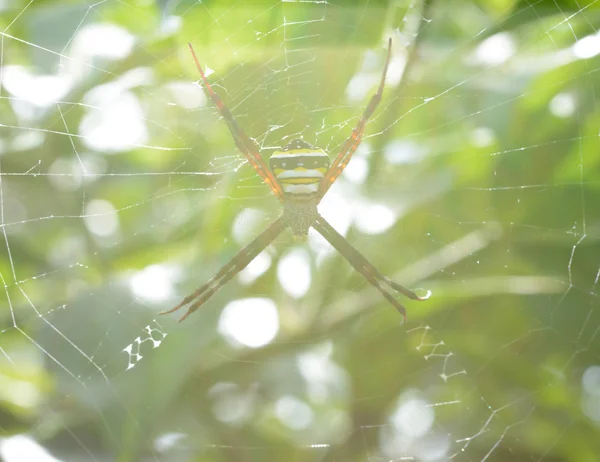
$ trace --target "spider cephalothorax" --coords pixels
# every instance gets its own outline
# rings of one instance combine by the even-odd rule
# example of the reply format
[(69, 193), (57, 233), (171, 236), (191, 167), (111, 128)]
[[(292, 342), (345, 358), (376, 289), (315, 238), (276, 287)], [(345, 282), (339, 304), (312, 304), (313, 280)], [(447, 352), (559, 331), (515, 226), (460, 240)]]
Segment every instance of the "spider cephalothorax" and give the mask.
[(283, 213), (261, 234), (245, 247), (211, 279), (193, 293), (183, 299), (179, 305), (163, 313), (170, 313), (188, 305), (188, 309), (182, 320), (197, 309), (234, 276), (246, 266), (285, 229), (289, 227), (294, 238), (302, 240), (306, 238), (311, 227), (321, 234), (371, 284), (405, 317), (405, 309), (392, 294), (389, 289), (401, 293), (414, 300), (424, 300), (413, 292), (385, 277), (318, 213), (317, 206), (334, 181), (339, 177), (359, 145), (367, 122), (381, 100), (388, 66), (391, 54), (391, 38), (388, 43), (388, 53), (382, 77), (377, 91), (368, 104), (351, 135), (344, 143), (332, 164), (324, 151), (300, 139), (294, 139), (269, 158), (270, 170), (260, 155), (254, 141), (247, 136), (210, 84), (201, 67), (192, 46), (188, 44), (205, 89), (227, 123), (237, 147), (283, 205)]

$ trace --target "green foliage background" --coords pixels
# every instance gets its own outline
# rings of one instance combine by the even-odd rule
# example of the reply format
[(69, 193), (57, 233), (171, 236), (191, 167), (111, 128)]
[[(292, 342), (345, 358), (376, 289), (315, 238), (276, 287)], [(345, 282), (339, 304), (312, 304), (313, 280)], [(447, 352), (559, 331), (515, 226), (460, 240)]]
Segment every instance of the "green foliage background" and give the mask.
[[(587, 411), (600, 408), (600, 386), (591, 398), (582, 390), (582, 375), (600, 363), (600, 253), (599, 56), (575, 60), (571, 45), (600, 28), (600, 1), (488, 1), (340, 2), (108, 1), (95, 3), (60, 0), (9, 3), (0, 14), (2, 66), (21, 65), (36, 73), (54, 73), (70, 63), (70, 42), (80, 27), (97, 22), (117, 25), (135, 36), (133, 51), (124, 60), (84, 62), (85, 75), (65, 98), (25, 122), (14, 111), (19, 101), (3, 89), (0, 98), (2, 241), (0, 248), (0, 429), (4, 438), (26, 432), (61, 460), (262, 461), (266, 460), (389, 461), (383, 442), (397, 430), (389, 420), (399, 402), (416, 395), (434, 406), (434, 430), (449, 445), (443, 459), (471, 461), (596, 461), (600, 452), (598, 424)], [(269, 150), (284, 135), (299, 135), (335, 153), (368, 102), (347, 103), (346, 87), (358, 70), (380, 73), (388, 35), (394, 38), (394, 52), (408, 57), (402, 81), (386, 86), (383, 102), (367, 129), (369, 176), (355, 194), (398, 210), (402, 218), (384, 233), (370, 237), (351, 227), (346, 237), (382, 271), (407, 286), (429, 288), (434, 295), (425, 303), (406, 302), (409, 320), (404, 326), (398, 314), (338, 255), (320, 262), (311, 254), (312, 286), (299, 301), (284, 293), (275, 274), (278, 260), (296, 246), (287, 233), (275, 241), (272, 267), (248, 287), (234, 280), (184, 324), (157, 315), (208, 278), (240, 249), (231, 230), (241, 212), (249, 207), (265, 212), (249, 236), (262, 230), (278, 213), (278, 205), (236, 152), (227, 127), (210, 104), (193, 111), (173, 103), (168, 83), (198, 80), (185, 43), (190, 42), (215, 73), (209, 77), (248, 133)], [(76, 135), (91, 91), (143, 69), (153, 76), (132, 89), (145, 113), (150, 145), (112, 154), (91, 151)], [(233, 298), (268, 296), (278, 305), (281, 327), (276, 341), (259, 350), (232, 348), (216, 330), (220, 311)], [(175, 297), (158, 306), (133, 297), (126, 283), (133, 273), (156, 263), (180, 268)], [(79, 153), (104, 164), (104, 173), (72, 190), (58, 190), (46, 174), (57, 159), (74, 160)], [(88, 232), (81, 207), (94, 198), (111, 202), (118, 212), (119, 234), (99, 240)], [(328, 372), (335, 376), (324, 402), (316, 399), (300, 370), (300, 357), (316, 352), (330, 357)], [(287, 395), (304, 401), (314, 413), (310, 427), (295, 430), (276, 417), (276, 402)], [(483, 64), (472, 59), (480, 45), (495, 34), (509, 34), (516, 46), (514, 55), (500, 64)], [(394, 141), (415, 143), (424, 154), (415, 162), (391, 164), (383, 154)], [(571, 117), (557, 118), (548, 107), (562, 93), (572, 96), (577, 107)], [(228, 422), (218, 418), (217, 407), (249, 407), (244, 419)], [(64, 241), (78, 246), (70, 262), (57, 264), (51, 256)], [(124, 348), (138, 339), (141, 356), (130, 370)], [(473, 133), (485, 126), (493, 136), (487, 145), (474, 142)], [(165, 26), (175, 16), (181, 25), (170, 33)], [(164, 446), (164, 435), (174, 436), (176, 443)], [(161, 344), (154, 349), (148, 333)]]

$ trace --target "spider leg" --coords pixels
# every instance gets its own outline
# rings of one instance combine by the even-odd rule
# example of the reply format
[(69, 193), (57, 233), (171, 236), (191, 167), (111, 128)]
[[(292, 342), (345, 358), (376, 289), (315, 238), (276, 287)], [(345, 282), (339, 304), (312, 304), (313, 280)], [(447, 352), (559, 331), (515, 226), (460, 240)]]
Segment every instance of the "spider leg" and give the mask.
[(415, 300), (424, 300), (425, 298), (420, 297), (412, 291), (395, 282), (384, 276), (361, 254), (319, 214), (313, 226), (358, 272), (360, 272), (365, 278), (371, 284), (406, 318), (406, 310), (383, 285), (403, 294), (409, 298)]
[(282, 189), (275, 177), (266, 164), (258, 152), (256, 145), (246, 134), (220, 98), (213, 89), (204, 73), (191, 43), (187, 43), (196, 66), (200, 74), (206, 92), (222, 115), (226, 122), (237, 147), (247, 159), (250, 164), (261, 177), (277, 198), (283, 203), (284, 194)]
[(282, 216), (271, 224), (271, 225), (249, 244), (245, 247), (224, 266), (208, 281), (194, 292), (183, 299), (178, 305), (171, 309), (158, 313), (161, 315), (171, 313), (178, 310), (184, 306), (189, 305), (188, 309), (184, 316), (179, 320), (182, 321), (195, 311), (224, 285), (243, 269), (261, 252), (287, 227)]
[(323, 197), (335, 180), (339, 177), (349, 162), (361, 141), (366, 124), (368, 120), (376, 109), (381, 100), (385, 82), (388, 67), (391, 56), (391, 37), (388, 42), (388, 53), (380, 83), (377, 91), (372, 97), (370, 101), (349, 138), (344, 143), (340, 151), (320, 184), (319, 199)]

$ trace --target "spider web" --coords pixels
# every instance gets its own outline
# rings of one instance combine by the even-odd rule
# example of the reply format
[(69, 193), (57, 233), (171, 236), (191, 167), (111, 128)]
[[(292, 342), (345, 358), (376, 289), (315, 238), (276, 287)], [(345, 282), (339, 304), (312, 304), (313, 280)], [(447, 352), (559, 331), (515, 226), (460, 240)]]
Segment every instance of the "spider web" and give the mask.
[[(3, 460), (332, 460), (596, 461), (600, 420), (600, 367), (598, 93), (600, 1), (464, 2), (415, 1), (342, 3), (334, 1), (214, 2), (28, 2), (0, 2), (0, 279), (3, 285), (0, 336), (0, 453)], [(178, 325), (175, 316), (157, 316), (205, 281), (277, 216), (278, 205), (238, 152), (221, 117), (204, 95), (185, 43), (192, 42), (213, 85), (265, 157), (293, 138), (303, 138), (335, 155), (355, 124), (380, 78), (390, 35), (394, 48), (384, 96), (349, 167), (322, 202), (321, 213), (385, 274), (408, 287), (432, 291), (432, 298), (422, 303), (407, 301), (407, 323), (315, 233), (304, 246), (283, 235), (186, 322)]]

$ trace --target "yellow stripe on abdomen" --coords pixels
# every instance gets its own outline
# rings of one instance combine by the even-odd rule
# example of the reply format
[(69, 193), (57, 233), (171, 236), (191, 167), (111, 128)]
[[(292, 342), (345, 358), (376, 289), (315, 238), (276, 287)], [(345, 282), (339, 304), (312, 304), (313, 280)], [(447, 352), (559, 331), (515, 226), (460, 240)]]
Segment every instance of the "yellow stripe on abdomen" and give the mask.
[(319, 183), (321, 180), (321, 178), (288, 178), (284, 179), (281, 179), (280, 182), (282, 184), (306, 184)]
[(298, 139), (292, 141), (281, 150), (275, 151), (269, 160), (270, 167), (285, 193), (298, 195), (311, 194), (318, 191), (320, 183), (324, 177), (329, 167), (330, 162), (328, 156), (324, 151)]

